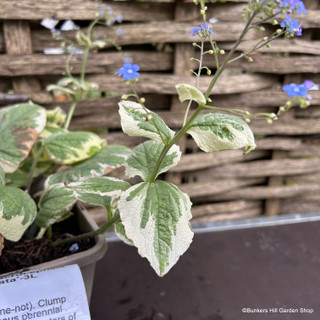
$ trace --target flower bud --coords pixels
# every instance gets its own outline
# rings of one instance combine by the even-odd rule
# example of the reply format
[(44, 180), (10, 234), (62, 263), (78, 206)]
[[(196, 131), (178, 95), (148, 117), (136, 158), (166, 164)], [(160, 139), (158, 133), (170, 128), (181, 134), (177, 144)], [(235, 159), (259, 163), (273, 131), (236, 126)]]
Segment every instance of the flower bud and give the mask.
[(264, 37), (263, 36), (262, 41), (267, 41), (268, 39), (268, 37)]
[(221, 50), (219, 51), (221, 55), (224, 55), (225, 53), (225, 51), (223, 50)]
[(146, 103), (145, 102), (145, 98), (141, 97), (143, 98), (140, 98), (139, 102), (142, 104)]

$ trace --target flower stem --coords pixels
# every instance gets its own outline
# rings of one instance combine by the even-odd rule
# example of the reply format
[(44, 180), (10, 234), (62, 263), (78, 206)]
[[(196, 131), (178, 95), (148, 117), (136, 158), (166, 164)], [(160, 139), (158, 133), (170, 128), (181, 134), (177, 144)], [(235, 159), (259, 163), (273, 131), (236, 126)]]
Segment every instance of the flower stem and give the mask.
[(74, 112), (77, 104), (78, 100), (73, 100), (72, 104), (71, 105), (68, 113), (67, 118), (64, 125), (64, 128), (67, 130), (69, 126)]
[(225, 60), (222, 65), (218, 68), (211, 81), (206, 92), (205, 93), (205, 97), (207, 100), (217, 80), (228, 64), (229, 61), (249, 29), (252, 21), (257, 13), (258, 12), (253, 12), (252, 16), (251, 16), (242, 32), (241, 33), (238, 39), (227, 56)]

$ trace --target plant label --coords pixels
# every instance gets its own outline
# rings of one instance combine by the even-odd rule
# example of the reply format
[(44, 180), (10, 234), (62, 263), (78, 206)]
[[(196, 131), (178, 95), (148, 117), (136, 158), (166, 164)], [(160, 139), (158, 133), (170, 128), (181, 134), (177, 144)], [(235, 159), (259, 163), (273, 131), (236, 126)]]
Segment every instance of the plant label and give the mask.
[(0, 278), (0, 320), (82, 320), (90, 320), (90, 313), (87, 300), (85, 288), (81, 272), (78, 264), (65, 267), (47, 270), (37, 270), (21, 272)]

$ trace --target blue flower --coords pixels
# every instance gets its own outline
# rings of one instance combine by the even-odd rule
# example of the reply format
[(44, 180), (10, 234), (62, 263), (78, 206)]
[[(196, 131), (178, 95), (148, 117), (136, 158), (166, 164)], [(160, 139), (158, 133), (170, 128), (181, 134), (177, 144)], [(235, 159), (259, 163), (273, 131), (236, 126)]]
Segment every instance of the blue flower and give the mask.
[(292, 34), (292, 35), (296, 35), (300, 36), (302, 35), (302, 31), (301, 24), (296, 20), (286, 15), (286, 19), (282, 21), (281, 26), (282, 28), (286, 28), (288, 32)]
[(196, 27), (194, 28), (190, 31), (188, 32), (192, 34), (192, 36), (196, 36), (198, 33), (198, 32), (202, 33), (203, 36), (208, 36), (209, 34), (210, 33), (214, 35), (216, 35), (216, 34), (212, 29), (212, 25), (207, 22), (206, 21), (203, 25), (202, 23), (200, 27)]
[(287, 6), (290, 11), (294, 11), (298, 14), (300, 15), (302, 13), (307, 14), (307, 11), (302, 0), (285, 0), (280, 3), (281, 7), (282, 7), (286, 8)]
[(138, 74), (140, 73), (136, 72), (140, 70), (140, 66), (136, 64), (128, 63), (124, 63), (122, 67), (117, 71), (115, 72), (116, 76), (118, 74), (124, 78), (124, 80), (138, 79), (140, 75)]
[(311, 80), (307, 80), (302, 83), (304, 84), (297, 84), (293, 83), (288, 85), (286, 85), (283, 87), (283, 91), (284, 91), (291, 97), (295, 97), (300, 96), (305, 98), (309, 97), (307, 95), (307, 91), (311, 89), (315, 86), (314, 82), (310, 81)]

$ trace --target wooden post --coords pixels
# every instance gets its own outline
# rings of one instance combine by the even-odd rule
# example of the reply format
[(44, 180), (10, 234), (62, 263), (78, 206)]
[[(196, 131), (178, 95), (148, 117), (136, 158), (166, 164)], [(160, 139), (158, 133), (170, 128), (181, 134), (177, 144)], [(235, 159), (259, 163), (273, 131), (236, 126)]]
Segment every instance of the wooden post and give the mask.
[[(3, 27), (5, 46), (7, 54), (13, 55), (28, 54), (32, 54), (33, 52), (32, 48), (30, 27), (28, 22), (26, 21), (5, 20)], [(41, 90), (40, 82), (35, 76), (31, 76), (29, 77), (14, 77), (12, 81), (15, 93), (29, 94), (33, 92)]]

